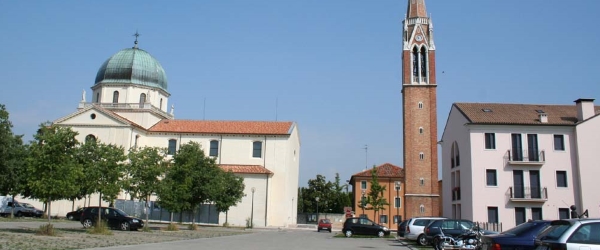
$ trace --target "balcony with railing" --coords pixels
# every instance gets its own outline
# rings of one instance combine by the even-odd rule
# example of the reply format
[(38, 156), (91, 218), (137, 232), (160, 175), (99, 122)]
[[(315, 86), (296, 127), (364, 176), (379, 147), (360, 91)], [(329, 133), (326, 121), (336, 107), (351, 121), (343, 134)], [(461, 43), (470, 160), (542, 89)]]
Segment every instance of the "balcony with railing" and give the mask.
[(508, 192), (508, 194), (510, 201), (519, 202), (544, 202), (548, 200), (547, 193), (547, 187), (523, 186), (510, 186)]
[(533, 165), (540, 166), (545, 163), (545, 154), (544, 150), (538, 151), (532, 151), (524, 150), (518, 151), (508, 150), (507, 153), (508, 163), (515, 165)]

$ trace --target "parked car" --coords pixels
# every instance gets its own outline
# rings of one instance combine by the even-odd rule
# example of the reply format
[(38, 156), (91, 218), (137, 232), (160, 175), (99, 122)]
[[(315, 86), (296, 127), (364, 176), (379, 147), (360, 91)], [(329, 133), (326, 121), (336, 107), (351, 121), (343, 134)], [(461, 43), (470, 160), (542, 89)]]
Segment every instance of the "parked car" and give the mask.
[(390, 230), (386, 227), (378, 224), (374, 222), (367, 218), (359, 217), (352, 217), (345, 220), (342, 231), (346, 237), (350, 237), (355, 234), (358, 235), (375, 235), (381, 237), (385, 236), (390, 234)]
[(20, 217), (32, 214), (34, 214), (34, 211), (21, 205), (18, 201), (13, 199), (12, 197), (6, 196), (0, 196), (0, 215), (6, 217), (10, 216), (11, 212), (13, 213), (15, 217)]
[(143, 220), (128, 215), (124, 212), (119, 209), (111, 207), (87, 207), (82, 211), (80, 221), (84, 228), (89, 228), (95, 225), (97, 221), (98, 215), (98, 210), (101, 209), (100, 211), (102, 220), (106, 222), (108, 227), (113, 228), (117, 228), (126, 231), (133, 230), (137, 230), (144, 227)]
[(320, 230), (325, 230), (331, 232), (332, 228), (332, 224), (330, 220), (328, 219), (320, 219), (318, 223), (318, 232), (322, 231)]
[(30, 217), (35, 217), (39, 218), (43, 216), (44, 212), (44, 211), (41, 210), (36, 208), (30, 204), (28, 203), (20, 203), (22, 206), (29, 209), (28, 213), (27, 213), (23, 215)]
[(398, 226), (397, 231), (397, 236), (400, 237), (404, 237), (406, 229), (406, 226), (408, 222), (408, 220), (406, 220), (402, 221)]
[(482, 250), (512, 250), (516, 249), (523, 250), (533, 250), (536, 248), (535, 243), (535, 237), (542, 231), (550, 226), (551, 220), (538, 220), (536, 221), (530, 221), (521, 224), (513, 228), (497, 234), (491, 235), (483, 235), (481, 238)]
[[(458, 236), (473, 228), (474, 224), (471, 220), (453, 219), (443, 219), (441, 220), (435, 220), (433, 221), (425, 227), (424, 232), (427, 242), (432, 243), (432, 239), (436, 236), (441, 234), (442, 230), (443, 230), (444, 235), (454, 237)], [(487, 230), (482, 230), (484, 235), (498, 234), (498, 232)]]
[(428, 242), (425, 236), (424, 232), (424, 228), (430, 223), (435, 220), (447, 219), (443, 217), (415, 217), (410, 219), (409, 219), (406, 226), (406, 230), (404, 234), (404, 238), (410, 240), (416, 240), (419, 245), (424, 246), (428, 245)]
[(567, 219), (563, 220), (556, 220), (551, 222), (549, 227), (536, 236), (535, 243), (538, 250), (547, 250), (551, 249), (568, 250), (578, 250), (582, 249), (591, 250), (600, 250), (600, 219)]
[(66, 214), (66, 218), (69, 220), (81, 221), (80, 220), (81, 214), (84, 208), (78, 208), (77, 210), (69, 212)]

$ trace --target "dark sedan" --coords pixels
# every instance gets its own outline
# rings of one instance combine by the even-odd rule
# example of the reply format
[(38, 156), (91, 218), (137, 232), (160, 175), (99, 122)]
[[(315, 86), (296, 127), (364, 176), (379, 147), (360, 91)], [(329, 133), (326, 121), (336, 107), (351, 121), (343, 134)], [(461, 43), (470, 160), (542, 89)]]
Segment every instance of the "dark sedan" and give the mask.
[(133, 230), (137, 230), (144, 227), (144, 224), (142, 220), (138, 218), (129, 216), (124, 212), (119, 209), (111, 207), (88, 207), (83, 210), (81, 216), (80, 221), (84, 228), (89, 228), (95, 225), (98, 217), (99, 209), (101, 209), (100, 212), (102, 219), (107, 222), (107, 226), (111, 228), (116, 228), (125, 231)]
[(69, 212), (66, 214), (66, 218), (69, 220), (71, 220), (80, 221), (81, 212), (82, 213), (84, 208), (78, 208), (77, 210)]
[(485, 235), (481, 237), (482, 245), (482, 250), (532, 250), (536, 248), (535, 243), (535, 239), (538, 234), (539, 233), (550, 226), (551, 221), (543, 220), (539, 220), (535, 221), (530, 221), (519, 225), (502, 233), (493, 235)]

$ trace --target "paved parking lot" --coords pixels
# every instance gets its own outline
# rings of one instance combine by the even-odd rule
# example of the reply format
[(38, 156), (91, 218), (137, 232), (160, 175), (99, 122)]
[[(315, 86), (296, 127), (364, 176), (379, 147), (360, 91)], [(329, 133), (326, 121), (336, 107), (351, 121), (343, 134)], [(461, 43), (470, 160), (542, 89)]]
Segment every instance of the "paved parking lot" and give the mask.
[(400, 250), (409, 249), (393, 238), (342, 238), (334, 237), (335, 233), (321, 232), (321, 233), (311, 230), (283, 229), (284, 230), (263, 230), (257, 229), (251, 234), (221, 237), (216, 238), (200, 239), (139, 245), (102, 248), (97, 249), (139, 249), (150, 250), (167, 249), (171, 250), (188, 249), (215, 249), (219, 250), (230, 249), (259, 250), (279, 250), (283, 249), (288, 250), (313, 249), (341, 250), (362, 249), (391, 249)]

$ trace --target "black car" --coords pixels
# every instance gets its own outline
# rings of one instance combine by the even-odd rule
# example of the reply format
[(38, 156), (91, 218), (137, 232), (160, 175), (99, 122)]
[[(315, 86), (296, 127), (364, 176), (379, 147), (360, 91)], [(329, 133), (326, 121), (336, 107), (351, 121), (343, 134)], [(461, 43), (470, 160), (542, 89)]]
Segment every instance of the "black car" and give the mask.
[(82, 213), (84, 208), (78, 208), (77, 210), (69, 212), (66, 214), (66, 218), (69, 220), (71, 220), (80, 221), (81, 213)]
[(409, 220), (404, 220), (398, 225), (397, 232), (397, 236), (400, 237), (404, 237), (406, 230), (407, 225)]
[(84, 228), (89, 228), (95, 225), (98, 217), (98, 211), (100, 210), (102, 220), (106, 222), (108, 227), (113, 228), (117, 228), (124, 231), (137, 230), (144, 227), (143, 220), (128, 215), (124, 212), (119, 209), (111, 207), (86, 207), (81, 214), (80, 221)]
[(375, 235), (381, 237), (385, 236), (390, 234), (390, 230), (386, 227), (378, 224), (366, 218), (358, 217), (353, 217), (351, 218), (347, 218), (344, 223), (342, 231), (346, 237), (350, 237), (354, 234), (361, 235)]
[(536, 248), (535, 241), (535, 237), (543, 230), (551, 226), (550, 225), (551, 221), (547, 220), (539, 220), (535, 221), (530, 221), (519, 225), (513, 228), (495, 235), (485, 235), (481, 237), (482, 246), (482, 250), (510, 250), (514, 249), (525, 250), (532, 250)]

